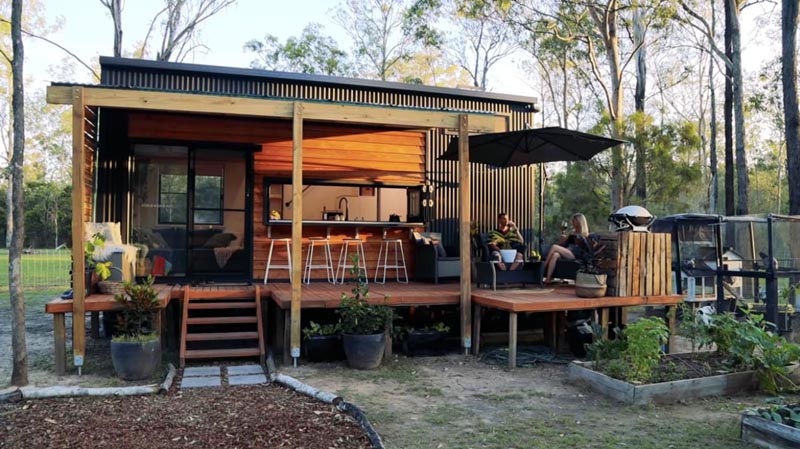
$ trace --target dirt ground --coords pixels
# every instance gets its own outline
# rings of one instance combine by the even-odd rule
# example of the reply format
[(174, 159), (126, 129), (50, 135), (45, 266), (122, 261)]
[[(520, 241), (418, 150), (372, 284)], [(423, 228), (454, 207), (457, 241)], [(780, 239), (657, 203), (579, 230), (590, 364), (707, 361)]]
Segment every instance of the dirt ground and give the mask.
[[(499, 449), (546, 448), (700, 448), (710, 449), (751, 448), (739, 440), (739, 413), (748, 407), (765, 405), (771, 398), (755, 394), (646, 407), (625, 406), (601, 396), (584, 387), (571, 384), (566, 378), (566, 366), (541, 363), (531, 368), (506, 369), (486, 364), (474, 357), (452, 355), (443, 357), (421, 358), (395, 357), (375, 372), (354, 371), (341, 364), (312, 364), (282, 370), (287, 374), (325, 390), (334, 392), (361, 406), (385, 441), (387, 448), (409, 449), (422, 448), (495, 448)], [(786, 399), (796, 402), (800, 396)]]
[[(715, 449), (752, 447), (739, 441), (739, 414), (746, 408), (768, 404), (773, 398), (757, 394), (747, 394), (730, 398), (703, 399), (670, 405), (643, 407), (623, 406), (566, 380), (566, 366), (542, 363), (529, 368), (511, 370), (484, 363), (475, 357), (453, 354), (445, 356), (412, 358), (395, 355), (376, 371), (358, 371), (347, 368), (344, 363), (320, 364), (303, 363), (297, 368), (280, 368), (282, 372), (324, 390), (336, 393), (364, 409), (389, 448), (407, 449), (486, 448), (508, 449), (537, 448), (694, 448)], [(31, 363), (31, 382), (37, 385), (74, 385), (95, 386), (126, 385), (113, 377), (107, 354), (108, 340), (88, 340), (86, 373), (79, 378), (69, 365), (70, 375), (59, 378), (53, 374), (52, 335), (52, 317), (43, 313), (44, 297), (28, 295), (28, 346)], [(0, 305), (0, 385), (6, 385), (10, 376), (10, 322), (7, 298)], [(800, 396), (794, 395), (783, 400), (799, 402)]]

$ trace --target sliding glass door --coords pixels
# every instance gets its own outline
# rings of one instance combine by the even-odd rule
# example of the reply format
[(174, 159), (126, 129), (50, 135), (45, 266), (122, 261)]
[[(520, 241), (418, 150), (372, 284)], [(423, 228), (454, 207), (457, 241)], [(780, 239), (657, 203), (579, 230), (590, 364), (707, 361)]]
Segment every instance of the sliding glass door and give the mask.
[(136, 275), (174, 278), (188, 277), (193, 280), (250, 279), (252, 259), (250, 245), (251, 238), (250, 197), (252, 191), (250, 152), (223, 147), (216, 148), (149, 144), (139, 144), (134, 147), (135, 167), (132, 186), (132, 242), (140, 248)]

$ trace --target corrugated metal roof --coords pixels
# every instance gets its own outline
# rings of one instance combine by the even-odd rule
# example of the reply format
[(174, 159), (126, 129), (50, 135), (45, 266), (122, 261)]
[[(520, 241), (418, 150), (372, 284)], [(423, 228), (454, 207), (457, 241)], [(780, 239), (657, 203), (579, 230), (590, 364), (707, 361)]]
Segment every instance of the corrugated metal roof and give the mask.
[(464, 89), (437, 87), (402, 83), (310, 74), (274, 71), (246, 68), (240, 68), (136, 59), (100, 56), (101, 69), (112, 68), (119, 70), (145, 70), (157, 72), (167, 72), (193, 74), (210, 74), (233, 78), (250, 78), (308, 85), (336, 87), (346, 87), (388, 92), (408, 93), (412, 94), (478, 100), (488, 100), (515, 103), (529, 107), (534, 112), (538, 112), (537, 99), (533, 97), (522, 96)]

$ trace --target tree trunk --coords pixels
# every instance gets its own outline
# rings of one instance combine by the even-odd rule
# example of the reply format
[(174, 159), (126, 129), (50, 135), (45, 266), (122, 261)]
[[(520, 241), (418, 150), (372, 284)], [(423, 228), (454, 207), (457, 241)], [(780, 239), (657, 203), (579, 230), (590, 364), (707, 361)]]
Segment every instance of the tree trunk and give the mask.
[(797, 82), (796, 39), (798, 16), (798, 0), (782, 0), (782, 73), (784, 120), (787, 156), (787, 176), (789, 188), (789, 215), (800, 215), (800, 120), (798, 116), (798, 101)]
[(13, 361), (11, 383), (17, 386), (28, 385), (28, 362), (26, 346), (24, 296), (22, 287), (21, 268), (24, 232), (23, 170), (24, 156), (24, 108), (23, 71), (22, 12), (22, 0), (12, 0), (12, 38), (13, 58), (12, 62), (13, 84), (12, 104), (13, 118), (13, 151), (11, 163), (11, 186), (13, 207), (10, 212), (13, 216), (12, 244), (9, 249), (9, 284), (10, 290)]
[[(714, 65), (713, 42), (709, 41), (709, 73), (708, 78), (710, 94), (710, 140), (709, 145), (710, 179), (710, 189), (708, 213), (718, 213), (718, 171), (717, 148), (717, 128), (716, 105), (716, 93), (714, 77)], [(711, 2), (712, 24), (712, 30), (716, 29), (716, 15), (715, 2)], [(711, 41), (714, 36), (710, 36)]]
[(111, 11), (114, 27), (114, 57), (122, 57), (122, 39), (123, 35), (121, 22), (122, 18), (121, 13), (122, 8), (121, 4), (121, 0), (112, 0)]
[[(735, 202), (733, 140), (733, 85), (732, 80), (733, 74), (730, 67), (726, 64), (725, 79), (724, 112), (725, 144), (725, 215), (735, 215)], [(730, 11), (733, 6), (730, 0), (724, 0), (725, 28), (724, 36), (725, 44), (725, 53), (729, 61), (732, 57), (731, 42), (732, 27), (731, 22), (732, 11)]]
[(645, 111), (646, 81), (647, 76), (646, 69), (646, 61), (645, 30), (642, 21), (642, 9), (637, 7), (633, 16), (633, 24), (634, 34), (633, 38), (634, 48), (638, 48), (636, 56), (636, 79), (635, 94), (634, 98), (635, 102), (635, 111), (641, 115), (640, 119), (637, 123), (636, 128), (636, 137), (634, 145), (635, 151), (635, 160), (636, 172), (634, 180), (634, 194), (638, 203), (644, 207), (647, 203), (647, 184), (646, 161), (646, 151), (644, 139), (642, 135), (644, 133), (643, 118)]
[[(605, 23), (597, 23), (603, 32), (603, 38), (611, 81), (611, 94), (610, 115), (613, 121), (613, 128), (612, 133), (614, 138), (621, 138), (623, 126), (622, 122), (623, 114), (623, 92), (619, 43), (617, 28), (618, 6), (616, 0), (612, 0), (608, 6), (607, 13), (603, 15)], [(611, 206), (613, 210), (617, 210), (623, 206), (625, 199), (624, 159), (621, 146), (614, 146), (612, 152)]]
[(743, 83), (741, 63), (741, 39), (739, 19), (739, 11), (736, 0), (729, 0), (731, 13), (731, 60), (733, 68), (733, 94), (735, 129), (735, 141), (736, 175), (737, 180), (736, 215), (746, 215), (749, 209), (748, 202), (749, 183), (747, 165)]

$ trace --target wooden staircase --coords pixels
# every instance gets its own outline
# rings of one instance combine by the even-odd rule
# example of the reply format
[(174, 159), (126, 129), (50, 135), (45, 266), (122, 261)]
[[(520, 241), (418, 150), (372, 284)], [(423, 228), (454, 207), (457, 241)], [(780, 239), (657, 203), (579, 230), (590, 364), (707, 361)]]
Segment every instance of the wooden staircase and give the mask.
[(264, 335), (261, 315), (260, 286), (219, 290), (193, 289), (188, 286), (184, 287), (181, 330), (180, 364), (183, 369), (186, 359), (205, 359), (251, 357), (259, 356), (260, 363), (264, 364), (265, 350)]

